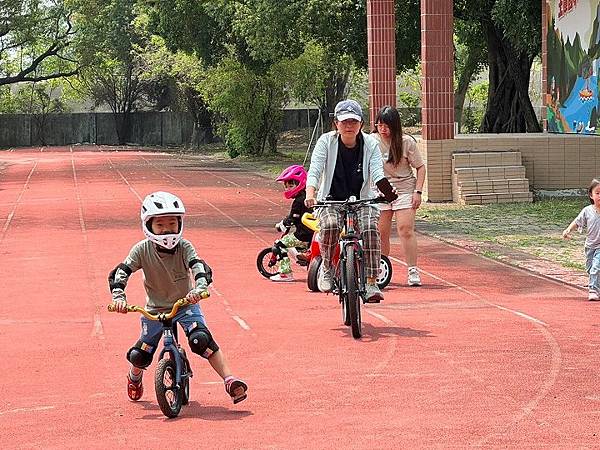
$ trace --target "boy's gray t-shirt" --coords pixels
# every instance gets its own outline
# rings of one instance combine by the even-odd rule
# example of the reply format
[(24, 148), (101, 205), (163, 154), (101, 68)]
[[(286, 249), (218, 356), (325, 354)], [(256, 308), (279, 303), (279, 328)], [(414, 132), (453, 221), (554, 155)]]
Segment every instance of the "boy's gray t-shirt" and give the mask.
[(143, 281), (147, 296), (146, 309), (156, 312), (170, 311), (174, 303), (179, 299), (185, 297), (193, 287), (189, 266), (189, 262), (198, 258), (195, 249), (189, 241), (181, 239), (174, 254), (159, 253), (152, 242), (146, 239), (134, 245), (124, 263), (131, 268), (132, 272), (143, 269)]
[(586, 236), (585, 247), (593, 249), (600, 248), (600, 214), (593, 204), (582, 209), (578, 216), (576, 217), (575, 222), (580, 230), (586, 230)]

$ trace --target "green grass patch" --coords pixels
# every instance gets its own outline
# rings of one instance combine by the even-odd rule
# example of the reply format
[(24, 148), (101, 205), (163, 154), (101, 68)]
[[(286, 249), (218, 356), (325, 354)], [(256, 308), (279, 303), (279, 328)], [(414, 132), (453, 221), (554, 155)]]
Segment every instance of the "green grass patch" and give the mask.
[[(466, 237), (475, 241), (495, 244), (508, 248), (522, 251), (557, 262), (568, 268), (584, 270), (583, 244), (585, 236), (577, 233), (572, 233), (573, 239), (563, 240), (561, 233), (577, 215), (583, 207), (589, 204), (587, 197), (573, 197), (567, 198), (538, 200), (534, 203), (495, 204), (489, 205), (424, 204), (417, 214), (417, 220), (423, 231), (448, 237), (453, 235)], [(487, 255), (485, 248), (481, 253), (493, 258), (498, 256)]]

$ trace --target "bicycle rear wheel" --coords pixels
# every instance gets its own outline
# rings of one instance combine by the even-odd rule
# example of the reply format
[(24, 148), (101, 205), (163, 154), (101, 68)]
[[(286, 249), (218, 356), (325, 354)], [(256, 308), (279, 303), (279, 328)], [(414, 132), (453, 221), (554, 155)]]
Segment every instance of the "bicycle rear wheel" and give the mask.
[(307, 278), (307, 285), (309, 289), (313, 292), (319, 292), (318, 283), (317, 284), (318, 274), (319, 269), (322, 262), (322, 256), (316, 256), (311, 259), (309, 264)]
[(346, 272), (347, 291), (346, 298), (349, 318), (353, 338), (358, 339), (362, 336), (362, 330), (360, 305), (359, 284), (358, 278), (360, 273), (355, 251), (352, 249), (347, 252), (345, 268)]
[(259, 273), (266, 278), (270, 278), (270, 277), (279, 273), (280, 272), (279, 261), (277, 255), (273, 254), (271, 246), (267, 248), (265, 248), (259, 252), (256, 262)]
[(181, 409), (183, 402), (183, 389), (176, 387), (176, 363), (171, 359), (164, 358), (159, 361), (155, 375), (155, 388), (157, 400), (162, 413), (167, 417), (172, 418), (177, 417)]

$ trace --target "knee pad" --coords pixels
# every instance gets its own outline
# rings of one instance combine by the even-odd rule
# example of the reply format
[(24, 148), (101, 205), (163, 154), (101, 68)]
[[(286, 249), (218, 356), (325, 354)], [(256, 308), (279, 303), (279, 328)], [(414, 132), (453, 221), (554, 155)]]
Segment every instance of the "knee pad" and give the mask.
[(141, 342), (137, 342), (135, 346), (130, 349), (127, 354), (127, 360), (134, 366), (140, 369), (145, 369), (151, 364), (153, 357), (152, 353), (142, 348), (145, 344)]
[(204, 327), (197, 327), (190, 332), (188, 336), (188, 341), (191, 351), (207, 359), (214, 353), (219, 350), (219, 348), (208, 329)]

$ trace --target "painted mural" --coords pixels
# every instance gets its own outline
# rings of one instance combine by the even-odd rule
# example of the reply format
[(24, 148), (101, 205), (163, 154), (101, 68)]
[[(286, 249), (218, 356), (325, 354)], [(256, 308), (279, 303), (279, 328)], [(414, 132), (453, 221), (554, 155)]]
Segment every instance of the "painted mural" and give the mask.
[(548, 132), (565, 133), (600, 134), (598, 91), (598, 78), (600, 59), (600, 0), (547, 0), (546, 5), (548, 24), (547, 46), (548, 50), (547, 67), (547, 87), (546, 99), (548, 128)]

